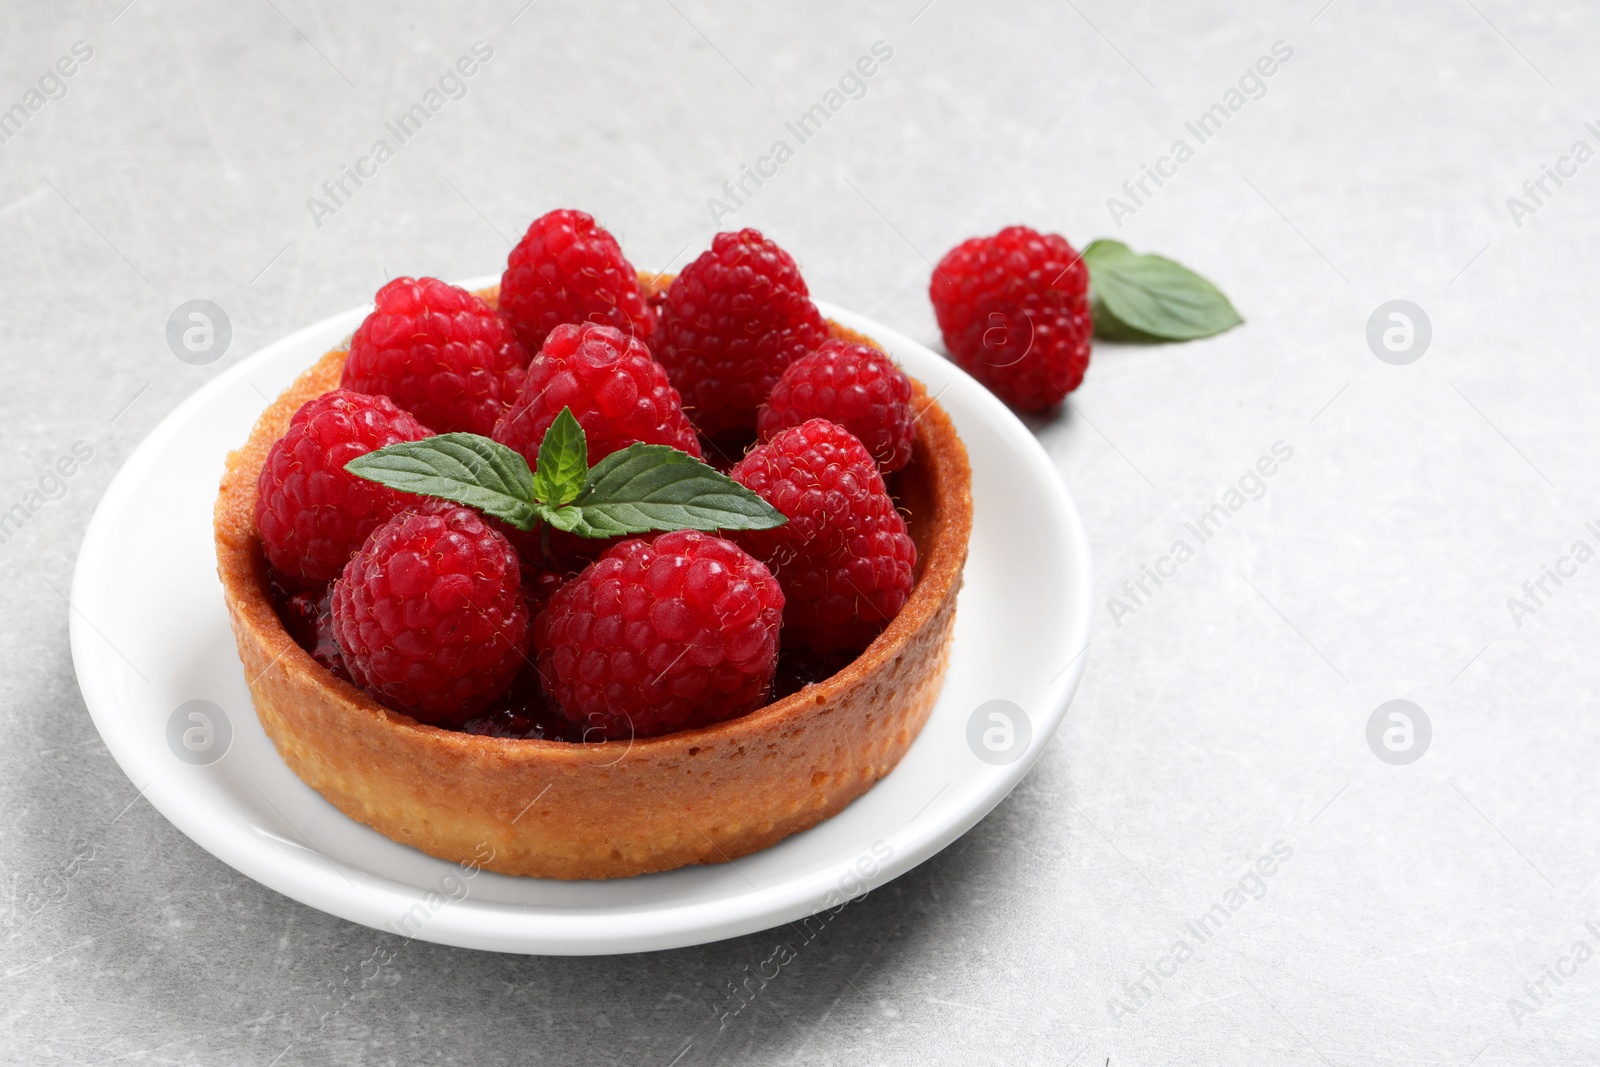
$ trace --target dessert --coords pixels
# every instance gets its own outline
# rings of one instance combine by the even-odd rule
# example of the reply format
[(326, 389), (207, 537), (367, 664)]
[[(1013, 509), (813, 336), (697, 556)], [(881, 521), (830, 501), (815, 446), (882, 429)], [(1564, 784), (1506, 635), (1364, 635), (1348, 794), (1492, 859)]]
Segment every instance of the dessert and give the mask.
[[(615, 396), (664, 397), (641, 358), (643, 332), (573, 322), (552, 324), (539, 342), (569, 360), (599, 350), (598, 366), (628, 369), (586, 380), (540, 431), (511, 448), (471, 432), (430, 435), (386, 400), (338, 392), (349, 353), (330, 351), (265, 411), (244, 447), (230, 456), (215, 511), (219, 571), (247, 680), (263, 726), (292, 770), (348, 815), (399, 841), (449, 861), (472, 861), (500, 873), (565, 878), (618, 877), (738, 858), (833, 815), (895, 766), (923, 725), (941, 686), (972, 511), (965, 453), (947, 416), (914, 381), (912, 461), (885, 483), (870, 454), (845, 428), (818, 418), (781, 432), (741, 461), (732, 481), (663, 441), (650, 442)], [(275, 554), (257, 521), (258, 497), (291, 500), (280, 487), (299, 483), (282, 441), (324, 407), (350, 423), (310, 457), (341, 500), (362, 491), (365, 535), (332, 573), (326, 565), (355, 538), (348, 522), (334, 538), (285, 540)], [(522, 543), (558, 533), (624, 538), (579, 572), (552, 571)], [(839, 579), (860, 585), (832, 643), (788, 622), (794, 591), (821, 626), (843, 611)], [(636, 505), (626, 493), (653, 478), (688, 494), (668, 507), (659, 493)], [(814, 496), (848, 503), (836, 525), (810, 505)], [(791, 525), (812, 530), (810, 540), (775, 537)], [(640, 293), (659, 294), (665, 280), (639, 279)], [(606, 454), (609, 427), (628, 443)], [(832, 326), (833, 335), (859, 345), (869, 340)], [(314, 543), (311, 571), (296, 552)], [(312, 584), (337, 574), (329, 595)], [(498, 292), (477, 294), (492, 309)]]

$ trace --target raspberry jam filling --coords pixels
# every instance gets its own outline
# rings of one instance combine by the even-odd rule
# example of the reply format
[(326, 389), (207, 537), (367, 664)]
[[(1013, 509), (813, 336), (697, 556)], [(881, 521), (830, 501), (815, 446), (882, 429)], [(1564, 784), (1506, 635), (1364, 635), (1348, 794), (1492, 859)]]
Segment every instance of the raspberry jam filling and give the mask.
[(346, 681), (350, 679), (332, 629), (332, 582), (321, 584), (309, 590), (296, 588), (277, 570), (268, 566), (268, 593), (280, 619), (291, 638), (323, 667)]

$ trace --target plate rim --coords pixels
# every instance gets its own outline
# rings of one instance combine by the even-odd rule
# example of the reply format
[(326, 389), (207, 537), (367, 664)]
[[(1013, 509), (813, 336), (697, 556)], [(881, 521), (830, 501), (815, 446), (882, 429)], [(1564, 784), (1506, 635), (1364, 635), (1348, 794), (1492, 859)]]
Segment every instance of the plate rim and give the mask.
[[(104, 644), (80, 605), (96, 600), (89, 587), (109, 550), (107, 528), (135, 485), (151, 473), (161, 449), (200, 409), (284, 350), (302, 347), (321, 337), (341, 337), (371, 309), (370, 303), (332, 315), (268, 344), (206, 382), (163, 417), (129, 453), (97, 503), (80, 542), (71, 588), (69, 640), (79, 686), (96, 729), (120, 768), (163, 817), (217, 859), (280, 894), (352, 922), (393, 933), (374, 913), (400, 916), (427, 897), (423, 891), (310, 848), (302, 864), (256, 840), (228, 816), (210, 816), (201, 805), (183, 805), (183, 776), (150, 771), (145, 745), (109, 710), (118, 704), (108, 675), (94, 667)], [(842, 868), (834, 857), (781, 881), (728, 899), (550, 915), (546, 909), (463, 898), (436, 909), (414, 937), (432, 942), (478, 950), (541, 955), (604, 955), (686, 947), (754, 933), (821, 912), (849, 874), (851, 856)], [(944, 362), (954, 381), (965, 379), (988, 420), (1021, 449), (1051, 491), (1046, 497), (1071, 542), (1069, 580), (1078, 593), (1061, 607), (1070, 631), (1081, 635), (1084, 646), (1048, 686), (1039, 715), (1030, 715), (1035, 734), (1024, 757), (998, 770), (977, 798), (954, 815), (914, 831), (921, 813), (893, 825), (880, 840), (895, 838), (891, 854), (869, 875), (856, 875), (866, 894), (913, 869), (965, 834), (1005, 799), (1036, 762), (1059, 727), (1082, 676), (1092, 638), (1093, 574), (1087, 533), (1069, 490), (1040, 442), (1010, 410), (960, 368), (904, 334), (829, 302), (815, 301), (825, 316), (877, 339), (891, 350), (912, 349)], [(497, 275), (456, 283), (472, 290), (496, 283)], [(255, 826), (279, 837), (276, 828)]]

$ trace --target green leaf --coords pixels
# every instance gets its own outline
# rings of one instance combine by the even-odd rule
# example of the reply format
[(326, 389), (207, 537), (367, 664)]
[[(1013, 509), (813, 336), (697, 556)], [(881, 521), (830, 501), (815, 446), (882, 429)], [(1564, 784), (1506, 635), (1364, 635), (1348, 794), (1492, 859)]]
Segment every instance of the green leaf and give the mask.
[(584, 487), (588, 468), (586, 434), (569, 408), (565, 406), (544, 435), (539, 448), (537, 469), (533, 476), (533, 491), (538, 500), (556, 509), (571, 502)]
[(519, 453), (488, 438), (469, 433), (452, 433), (397, 444), (351, 460), (345, 468), (356, 476), (408, 492), (443, 498), (473, 507), (527, 531), (541, 519), (557, 529), (593, 539), (679, 528), (705, 531), (767, 529), (785, 524), (786, 518), (763, 499), (697, 459), (669, 446), (635, 443), (586, 470), (587, 447), (584, 432), (569, 410), (564, 410), (541, 441), (539, 471), (534, 473)]
[(1177, 262), (1157, 255), (1133, 253), (1123, 242), (1099, 238), (1083, 250), (1082, 259), (1088, 268), (1095, 301), (1094, 313), (1096, 334), (1106, 339), (1178, 341), (1209, 337), (1244, 322), (1227, 298), (1215, 285)]
[(665, 445), (637, 443), (606, 457), (589, 471), (585, 487), (570, 505), (581, 512), (581, 520), (571, 531), (586, 537), (608, 537), (657, 530), (692, 529), (705, 531), (767, 529), (785, 524), (786, 518), (758, 495), (688, 454)]
[(564, 532), (574, 532), (583, 525), (583, 516), (580, 508), (568, 506), (547, 512), (543, 517), (553, 527)]
[(533, 474), (521, 454), (484, 436), (468, 433), (449, 433), (389, 446), (350, 460), (344, 468), (356, 476), (407, 492), (437, 497), (464, 504), (525, 530), (531, 529), (536, 518)]

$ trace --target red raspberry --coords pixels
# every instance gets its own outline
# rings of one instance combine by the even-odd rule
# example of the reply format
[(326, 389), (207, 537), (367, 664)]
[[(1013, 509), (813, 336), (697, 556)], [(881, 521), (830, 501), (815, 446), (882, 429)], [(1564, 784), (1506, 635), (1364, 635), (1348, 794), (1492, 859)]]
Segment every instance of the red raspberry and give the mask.
[(348, 564), (333, 590), (333, 628), (352, 679), (389, 705), (431, 724), (457, 725), (479, 711), (505, 691), (525, 661), (529, 616), (520, 589), (518, 558), (508, 542), (470, 508), (458, 507), (400, 514), (377, 528)]
[(403, 508), (419, 502), (418, 498), (348, 474), (343, 465), (356, 457), (402, 441), (418, 440), (431, 434), (427, 428), (387, 398), (338, 389), (311, 400), (297, 411), (284, 435), (272, 445), (259, 477), (255, 517), (268, 561), (291, 580), (321, 582), (333, 580), (374, 529)]
[(647, 308), (636, 271), (624, 256), (616, 240), (589, 215), (578, 211), (556, 209), (533, 221), (509, 257), (499, 293), (499, 310), (509, 318), (519, 340), (530, 353), (538, 350), (551, 330), (564, 323), (594, 322), (608, 324), (648, 341), (656, 324), (653, 313)]
[(909, 378), (881, 351), (862, 344), (830, 338), (814, 352), (795, 361), (782, 374), (759, 413), (758, 428), (762, 441), (813, 418), (829, 419), (850, 431), (866, 446), (885, 474), (901, 469), (911, 460), (914, 419), (910, 405), (912, 390)]
[(930, 295), (945, 344), (957, 363), (1014, 408), (1031, 412), (1058, 404), (1080, 384), (1089, 361), (1092, 321), (1088, 298), (1088, 273), (1078, 253), (1059, 235), (1043, 235), (1026, 227), (1012, 226), (991, 237), (969, 239), (947, 253), (936, 268), (930, 286)]
[(464, 431), (487, 435), (520, 389), (529, 355), (514, 337), (504, 318), (474, 294), (433, 278), (413, 279), (401, 276), (386, 284), (376, 295), (376, 308), (355, 331), (343, 372), (341, 386), (358, 392), (387, 396), (438, 433)]
[(770, 442), (756, 447), (735, 466), (730, 476), (768, 501), (790, 521), (773, 530), (741, 532), (736, 539), (777, 574), (786, 596), (785, 644), (815, 652), (864, 649), (903, 607), (912, 589), (917, 550), (866, 446), (841, 426), (821, 418), (778, 433)]
[(568, 718), (607, 738), (649, 736), (726, 720), (750, 711), (765, 701), (775, 670), (785, 596), (767, 568), (731, 542), (709, 534), (685, 530), (621, 542), (560, 589), (533, 624), (538, 667), (547, 693)]
[(634, 442), (666, 444), (698, 457), (702, 454), (695, 432), (683, 412), (678, 392), (671, 386), (664, 368), (653, 359), (644, 343), (610, 326), (564, 324), (552, 330), (528, 368), (523, 391), (493, 429), (493, 438), (521, 453), (535, 467), (538, 449), (545, 433), (564, 407), (569, 407), (586, 433), (590, 465)]
[(669, 288), (654, 348), (700, 430), (709, 435), (754, 429), (757, 411), (788, 364), (820, 345), (828, 337), (826, 323), (809, 297), (807, 287), (792, 257), (754, 229), (716, 234), (712, 248), (683, 269)]

